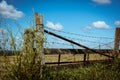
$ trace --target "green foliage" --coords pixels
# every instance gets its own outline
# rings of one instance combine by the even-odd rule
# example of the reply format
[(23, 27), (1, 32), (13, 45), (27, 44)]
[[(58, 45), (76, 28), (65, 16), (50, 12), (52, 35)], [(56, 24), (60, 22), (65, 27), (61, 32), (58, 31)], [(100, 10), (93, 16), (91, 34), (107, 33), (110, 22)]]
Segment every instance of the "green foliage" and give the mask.
[(100, 64), (95, 64), (88, 67), (81, 67), (77, 69), (70, 69), (59, 71), (51, 71), (53, 70), (45, 69), (45, 70), (43, 74), (44, 76), (43, 75), (43, 80), (119, 80), (120, 78), (120, 71), (117, 71), (120, 69), (116, 67), (118, 66), (112, 65), (110, 66), (101, 64), (99, 63)]
[(42, 69), (41, 61), (40, 59), (36, 59), (36, 55), (35, 52), (32, 52), (28, 54), (30, 55), (21, 52), (20, 54), (16, 54), (14, 58), (15, 59), (10, 60), (8, 56), (4, 55), (6, 56), (1, 56), (4, 58), (0, 59), (1, 66), (0, 67), (0, 80), (41, 80), (42, 72), (41, 68)]
[[(30, 35), (26, 37), (30, 38), (28, 39), (30, 40), (25, 43), (29, 43), (24, 45), (26, 45), (24, 49), (23, 47), (23, 49), (18, 55), (17, 49), (16, 36), (14, 36), (12, 30), (9, 30), (9, 39), (10, 49), (12, 49), (14, 53), (15, 54), (13, 58), (9, 58), (9, 56), (5, 55), (5, 52), (3, 56), (1, 56), (0, 57), (3, 57), (2, 58), (2, 59), (0, 58), (0, 80), (41, 80), (42, 75), (42, 71), (41, 58), (39, 54), (41, 53), (37, 52), (39, 51), (33, 50), (32, 42), (33, 40), (32, 36), (31, 38), (31, 33), (29, 33)], [(42, 47), (41, 46), (41, 45), (38, 46), (40, 47), (39, 49), (40, 51)], [(41, 44), (44, 42), (39, 43)], [(22, 45), (17, 46), (19, 47)], [(23, 35), (22, 33), (21, 35)], [(32, 31), (33, 33), (33, 30)]]

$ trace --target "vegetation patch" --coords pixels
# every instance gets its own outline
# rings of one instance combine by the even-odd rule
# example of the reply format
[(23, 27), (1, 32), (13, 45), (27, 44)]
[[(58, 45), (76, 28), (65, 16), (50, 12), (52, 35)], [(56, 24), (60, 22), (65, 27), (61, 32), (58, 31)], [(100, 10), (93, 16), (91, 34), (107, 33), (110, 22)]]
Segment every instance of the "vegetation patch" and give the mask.
[(43, 76), (43, 80), (118, 80), (120, 79), (120, 75), (119, 66), (120, 66), (119, 62), (114, 62), (116, 63), (108, 64), (109, 65), (105, 64), (104, 65), (100, 63), (96, 63), (96, 64), (85, 67), (80, 67), (76, 69), (71, 69), (63, 70), (53, 71), (48, 68), (44, 69)]

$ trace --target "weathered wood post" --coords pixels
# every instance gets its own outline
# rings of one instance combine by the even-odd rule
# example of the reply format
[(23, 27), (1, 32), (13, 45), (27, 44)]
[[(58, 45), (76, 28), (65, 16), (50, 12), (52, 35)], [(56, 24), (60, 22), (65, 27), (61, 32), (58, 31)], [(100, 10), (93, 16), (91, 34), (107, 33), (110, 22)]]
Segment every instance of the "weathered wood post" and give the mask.
[(44, 36), (43, 20), (43, 15), (38, 15), (38, 13), (35, 14), (36, 25), (36, 29), (32, 28), (29, 28), (25, 30), (24, 35), (24, 54), (23, 54), (24, 56), (22, 60), (22, 62), (24, 62), (29, 65), (30, 68), (33, 68), (34, 65), (39, 65), (36, 67), (40, 67), (38, 69), (40, 70), (38, 74), (40, 74), (40, 76), (38, 77), (42, 78), (42, 70), (43, 66), (45, 63), (43, 50)]
[[(30, 58), (28, 57), (33, 53), (33, 49), (34, 37), (34, 30), (31, 28), (29, 28), (25, 30), (24, 35), (24, 57)], [(30, 60), (29, 59), (29, 61), (30, 61)]]
[(61, 53), (59, 53), (58, 58), (58, 67), (60, 65)]
[(89, 61), (89, 57), (90, 51), (88, 50), (86, 50), (87, 56), (87, 61)]
[(84, 56), (84, 60), (83, 58), (84, 66), (86, 65), (86, 60), (87, 56), (86, 51), (85, 49)]
[(36, 45), (36, 52), (38, 61), (42, 61), (40, 62), (41, 66), (41, 67), (40, 71), (42, 76), (42, 68), (45, 63), (44, 56), (44, 54), (43, 49), (44, 51), (43, 47), (44, 39), (44, 34), (43, 21), (43, 15), (38, 15), (38, 13), (35, 13), (36, 25), (35, 39)]
[(119, 48), (120, 38), (120, 28), (116, 28), (115, 38), (114, 45), (114, 53), (115, 57), (117, 57), (119, 52)]

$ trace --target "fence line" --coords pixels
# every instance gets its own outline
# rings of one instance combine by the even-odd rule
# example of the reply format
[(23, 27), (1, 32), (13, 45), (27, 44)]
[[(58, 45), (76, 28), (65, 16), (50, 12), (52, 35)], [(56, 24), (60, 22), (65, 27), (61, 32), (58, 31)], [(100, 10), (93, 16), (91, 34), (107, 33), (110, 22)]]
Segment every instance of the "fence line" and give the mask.
[[(72, 48), (74, 44), (71, 43), (69, 44), (61, 42), (48, 41), (47, 41), (44, 43), (51, 44), (58, 44), (68, 46), (72, 46)], [(112, 42), (105, 43), (101, 43), (100, 45), (101, 47), (106, 46), (112, 49), (113, 48), (107, 45), (114, 42), (115, 41), (110, 41)], [(99, 46), (95, 47), (92, 49), (98, 48), (98, 47)], [(96, 41), (96, 43), (97, 43), (97, 42)]]
[[(76, 40), (84, 42), (89, 42), (94, 43), (98, 43), (100, 42), (88, 40), (78, 38), (74, 38), (65, 36), (62, 36), (73, 40)], [(106, 43), (102, 43), (100, 44), (104, 44)]]
[[(102, 39), (100, 38), (107, 39), (113, 39), (115, 38), (107, 37), (103, 37), (91, 36), (80, 34), (69, 32), (68, 32), (61, 30), (62, 31), (57, 31), (58, 32), (64, 33), (67, 34), (79, 36), (92, 38), (99, 38)], [(47, 27), (44, 27), (53, 31), (55, 31), (57, 30), (55, 30)]]
[(52, 32), (48, 31), (44, 29), (44, 32), (56, 37), (66, 41), (76, 45), (78, 46), (86, 49), (99, 54), (102, 55), (103, 55), (110, 58), (114, 59), (114, 57), (112, 56), (110, 56), (106, 54), (99, 52), (88, 47), (80, 44), (76, 42), (63, 37)]

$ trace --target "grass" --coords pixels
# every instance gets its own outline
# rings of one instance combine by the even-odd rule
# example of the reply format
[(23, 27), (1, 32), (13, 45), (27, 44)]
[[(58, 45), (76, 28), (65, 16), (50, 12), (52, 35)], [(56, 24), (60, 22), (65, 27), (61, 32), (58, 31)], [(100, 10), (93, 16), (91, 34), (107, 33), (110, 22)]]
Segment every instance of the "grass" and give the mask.
[[(27, 41), (24, 48), (26, 48), (18, 54), (17, 55), (17, 51), (16, 53), (17, 49), (14, 36), (13, 35), (11, 31), (10, 33), (10, 41), (11, 39), (10, 44), (11, 48), (14, 52), (15, 56), (8, 56), (4, 54), (3, 56), (0, 56), (0, 80), (41, 80), (42, 76), (42, 69), (43, 65), (41, 64), (41, 60), (42, 60), (40, 55), (38, 51), (40, 51), (42, 46), (43, 40), (41, 40), (41, 44), (38, 45), (37, 44), (38, 49), (34, 51), (31, 46), (32, 44), (31, 45), (30, 41), (32, 42), (33, 39), (31, 38), (31, 34), (30, 32), (28, 37), (27, 35), (28, 40), (27, 38), (28, 42)], [(40, 42), (38, 41), (35, 43)], [(36, 40), (39, 40), (37, 39), (36, 37)]]
[[(43, 71), (42, 75), (43, 73), (43, 75), (42, 79), (34, 79), (36, 78), (26, 79), (27, 78), (23, 79), (25, 78), (21, 79), (14, 79), (12, 78), (12, 80), (118, 80), (120, 79), (120, 68), (119, 70), (120, 65), (119, 62), (115, 62), (117, 63), (112, 63), (110, 66), (106, 64), (102, 65), (104, 64), (96, 63), (96, 64), (85, 67), (81, 67), (74, 69), (69, 69), (54, 71), (49, 69), (49, 67), (44, 67)], [(3, 79), (6, 80), (11, 80), (11, 79)], [(2, 75), (5, 73), (1, 73), (0, 75)], [(27, 72), (26, 74), (28, 74)], [(1, 80), (3, 80), (2, 78)]]
[(68, 69), (57, 71), (53, 71), (49, 69), (46, 69), (43, 74), (43, 79), (46, 80), (119, 80), (120, 78), (120, 68), (119, 70), (120, 65), (118, 61), (117, 63), (111, 63), (111, 65), (103, 64), (105, 65), (98, 63), (85, 67), (80, 67), (76, 69)]
[[(61, 62), (64, 62), (69, 61), (67, 62), (72, 61), (83, 61), (84, 54), (77, 54), (75, 55), (71, 54), (67, 53), (69, 54), (61, 54)], [(57, 62), (58, 60), (58, 56), (60, 55), (56, 54), (49, 54), (45, 55), (45, 62)], [(100, 54), (89, 54), (89, 60), (102, 60), (109, 59), (107, 57), (99, 55)], [(7, 56), (7, 58), (11, 61), (13, 61), (15, 58), (15, 56)], [(4, 57), (2, 56), (0, 56), (0, 61), (3, 62)]]
[[(71, 61), (83, 61), (84, 57), (84, 54), (75, 54), (77, 55), (69, 54), (61, 54), (61, 62), (68, 61), (68, 62)], [(58, 60), (58, 54), (49, 55), (51, 54), (47, 55), (45, 55), (45, 62), (57, 62)], [(89, 60), (102, 60), (109, 59), (107, 57), (99, 55), (100, 54), (89, 54)]]

